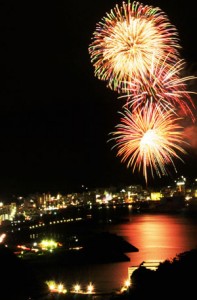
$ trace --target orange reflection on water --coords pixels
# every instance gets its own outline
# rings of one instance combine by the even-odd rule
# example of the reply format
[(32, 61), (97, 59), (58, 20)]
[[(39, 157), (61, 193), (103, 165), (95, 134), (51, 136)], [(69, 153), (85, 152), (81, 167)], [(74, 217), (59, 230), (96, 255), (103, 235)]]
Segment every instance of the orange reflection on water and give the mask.
[(195, 239), (196, 232), (195, 228), (193, 232), (190, 220), (186, 218), (174, 215), (167, 215), (163, 214), (159, 215), (150, 214), (148, 215), (144, 214), (142, 215), (138, 215), (133, 217), (131, 223), (121, 225), (121, 231), (124, 236), (126, 240), (138, 248), (140, 252), (128, 254), (133, 264), (138, 264), (145, 260), (161, 260), (170, 259), (174, 257), (178, 254), (182, 252), (187, 251), (197, 246), (196, 237)]

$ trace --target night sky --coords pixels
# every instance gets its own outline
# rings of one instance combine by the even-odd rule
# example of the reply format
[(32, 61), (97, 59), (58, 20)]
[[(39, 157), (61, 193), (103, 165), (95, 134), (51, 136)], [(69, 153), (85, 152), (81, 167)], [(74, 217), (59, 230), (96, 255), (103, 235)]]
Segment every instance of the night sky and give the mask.
[[(106, 87), (106, 82), (101, 81), (94, 76), (94, 71), (88, 51), (88, 47), (97, 22), (116, 5), (123, 1), (102, 0), (86, 1), (53, 1), (48, 2), (36, 1), (15, 1), (3, 0), (0, 5), (1, 23), (1, 48), (0, 115), (0, 197), (5, 194), (26, 194), (38, 192), (68, 192), (82, 189), (82, 185), (89, 188), (115, 186), (131, 184), (145, 184), (143, 176), (137, 173), (133, 174), (116, 156), (116, 152), (112, 148), (112, 143), (108, 143), (109, 133), (113, 131), (118, 122), (120, 117), (117, 112), (121, 110), (122, 104), (117, 93)], [(188, 63), (187, 70), (192, 75), (197, 75), (197, 45), (195, 41), (197, 36), (196, 11), (192, 1), (167, 0), (161, 1), (142, 1), (143, 4), (158, 6), (167, 14), (171, 23), (177, 27), (182, 48), (181, 55)], [(185, 164), (175, 161), (179, 174), (192, 177), (197, 175), (197, 158), (194, 141), (194, 147), (184, 159)], [(165, 183), (174, 179), (178, 176), (172, 172), (172, 177), (150, 180), (150, 186)]]

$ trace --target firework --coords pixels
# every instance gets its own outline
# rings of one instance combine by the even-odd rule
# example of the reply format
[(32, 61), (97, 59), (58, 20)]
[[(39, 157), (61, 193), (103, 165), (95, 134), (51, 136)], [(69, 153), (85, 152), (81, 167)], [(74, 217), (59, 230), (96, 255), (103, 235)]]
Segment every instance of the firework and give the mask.
[(150, 102), (154, 102), (162, 106), (164, 110), (170, 110), (181, 113), (181, 114), (189, 117), (195, 122), (195, 116), (194, 114), (195, 106), (191, 96), (193, 94), (197, 93), (193, 91), (189, 91), (187, 87), (187, 83), (197, 78), (197, 77), (193, 76), (188, 76), (182, 77), (181, 74), (184, 70), (185, 62), (183, 59), (178, 60), (174, 65), (168, 66), (165, 62), (156, 64), (154, 62), (154, 56), (152, 60), (151, 70), (147, 72), (146, 78), (144, 82), (136, 78), (136, 80), (131, 82), (125, 82), (125, 88), (123, 91), (126, 95), (121, 96), (118, 98), (127, 98), (126, 105), (132, 107), (133, 112), (137, 108), (142, 107), (146, 109)]
[(127, 162), (127, 167), (133, 169), (133, 173), (137, 168), (140, 173), (141, 169), (146, 182), (147, 184), (148, 170), (149, 169), (153, 178), (155, 173), (160, 177), (164, 175), (169, 175), (166, 166), (170, 164), (174, 166), (176, 172), (176, 168), (173, 159), (177, 159), (182, 160), (178, 153), (182, 154), (186, 154), (186, 152), (182, 145), (187, 144), (184, 140), (182, 127), (179, 124), (180, 117), (175, 117), (175, 114), (170, 110), (164, 110), (161, 106), (153, 104), (148, 106), (146, 110), (140, 110), (136, 109), (134, 113), (125, 108), (124, 112), (120, 112), (122, 116), (120, 124), (116, 126), (116, 131), (112, 132), (113, 137), (108, 141), (115, 140), (116, 144), (111, 148), (118, 148), (117, 156), (121, 157), (121, 162)]
[[(170, 66), (176, 62), (179, 57), (179, 51), (180, 47), (177, 29), (170, 23), (166, 14), (158, 7), (154, 7), (135, 2), (131, 3), (128, 0), (128, 3), (122, 2), (122, 7), (117, 5), (97, 23), (95, 32), (93, 33), (92, 42), (88, 47), (92, 63), (95, 69), (95, 76), (102, 80), (107, 81), (108, 87), (119, 92), (124, 88), (124, 83), (134, 81), (136, 78), (145, 80), (147, 72), (151, 69), (152, 57), (154, 55), (156, 64), (165, 60), (165, 64)], [(166, 60), (167, 53), (168, 55)]]

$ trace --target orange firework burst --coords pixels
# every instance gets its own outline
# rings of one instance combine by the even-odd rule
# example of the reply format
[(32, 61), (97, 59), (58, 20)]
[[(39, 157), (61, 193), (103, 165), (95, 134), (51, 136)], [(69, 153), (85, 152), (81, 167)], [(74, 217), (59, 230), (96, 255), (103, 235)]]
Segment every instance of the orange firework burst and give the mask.
[(147, 171), (149, 167), (153, 178), (154, 176), (154, 171), (160, 177), (163, 175), (167, 175), (166, 165), (172, 164), (176, 172), (176, 168), (172, 158), (177, 158), (184, 162), (177, 153), (187, 154), (182, 145), (187, 144), (184, 140), (183, 135), (183, 130), (179, 123), (180, 118), (175, 116), (175, 114), (170, 110), (164, 110), (161, 106), (150, 104), (146, 110), (138, 110), (137, 108), (133, 114), (127, 109), (122, 113), (121, 123), (116, 126), (116, 131), (111, 133), (114, 137), (108, 141), (115, 140), (116, 144), (111, 148), (117, 147), (118, 149), (117, 156), (120, 156), (122, 162), (127, 162), (127, 167), (133, 168), (133, 173), (137, 167), (139, 172), (142, 169), (146, 182), (147, 182)]
[(151, 70), (147, 72), (146, 81), (144, 82), (136, 78), (136, 80), (132, 82), (125, 82), (125, 89), (122, 91), (127, 94), (119, 97), (120, 98), (127, 98), (126, 105), (132, 107), (133, 112), (137, 108), (142, 107), (144, 110), (148, 106), (150, 102), (154, 102), (162, 106), (164, 110), (171, 110), (176, 112), (181, 110), (184, 115), (190, 117), (194, 122), (196, 118), (194, 114), (195, 106), (192, 99), (191, 94), (196, 94), (196, 92), (187, 90), (187, 83), (192, 80), (197, 79), (197, 77), (193, 76), (189, 76), (181, 77), (181, 73), (184, 71), (185, 61), (182, 59), (178, 60), (175, 64), (169, 66), (165, 64), (165, 61), (156, 65), (154, 62), (154, 58), (153, 56)]
[[(123, 2), (120, 8), (117, 4), (114, 9), (107, 13), (97, 25), (92, 38), (93, 40), (89, 47), (89, 51), (92, 63), (95, 69), (95, 74), (99, 79), (107, 81), (110, 88), (117, 91), (121, 91), (125, 82), (129, 82), (139, 78), (145, 81), (147, 71), (151, 70), (152, 57), (154, 53), (155, 61), (164, 61), (168, 65), (175, 63), (179, 57), (179, 48), (180, 48), (177, 30), (170, 22), (165, 13), (159, 8), (146, 5), (136, 2), (131, 3), (128, 0), (128, 3)], [(167, 60), (165, 58), (168, 53)]]

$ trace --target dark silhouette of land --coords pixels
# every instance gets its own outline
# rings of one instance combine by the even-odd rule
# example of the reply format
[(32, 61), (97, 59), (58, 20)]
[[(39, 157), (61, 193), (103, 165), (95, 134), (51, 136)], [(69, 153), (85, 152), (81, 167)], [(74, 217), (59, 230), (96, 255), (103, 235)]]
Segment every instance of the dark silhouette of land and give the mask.
[(36, 274), (28, 263), (19, 258), (8, 248), (1, 244), (0, 247), (0, 255), (1, 277), (1, 287), (0, 298), (3, 300), (19, 300), (36, 299), (47, 292), (48, 290), (47, 286), (39, 279), (39, 274)]
[[(160, 264), (157, 270), (153, 271), (142, 266), (133, 272), (131, 277), (132, 285), (128, 290), (121, 294), (112, 294), (110, 299), (128, 300), (129, 299), (136, 300), (155, 299), (177, 299), (185, 297), (185, 299), (194, 299), (196, 292), (196, 282), (197, 254), (197, 249), (192, 249), (189, 251), (179, 254), (171, 260), (166, 260)], [(44, 299), (43, 297), (48, 294), (48, 289), (45, 283), (44, 284), (40, 273), (40, 269), (33, 268), (29, 262), (17, 257), (11, 250), (3, 245), (0, 245), (1, 280), (1, 296), (3, 300), (24, 300), (31, 299), (35, 300)], [(95, 244), (91, 241), (90, 243), (95, 246)]]
[(166, 260), (160, 264), (156, 271), (151, 270), (144, 267), (140, 267), (132, 273), (131, 279), (132, 285), (124, 294), (120, 295), (115, 295), (110, 298), (116, 300), (114, 299), (129, 300), (127, 299), (137, 300), (154, 299), (152, 300), (161, 299), (194, 299), (196, 294), (196, 275), (195, 277), (197, 266), (197, 249), (191, 249), (190, 251), (184, 252), (179, 254), (171, 260)]

